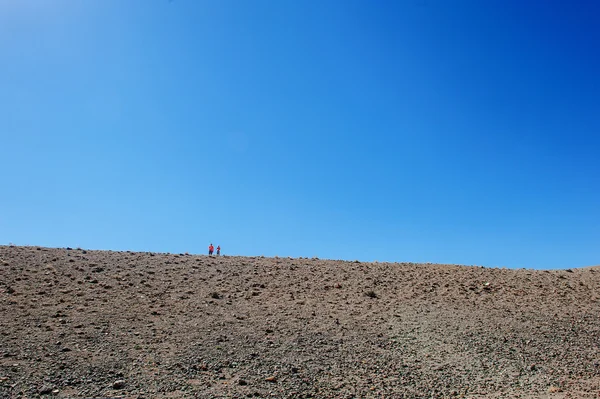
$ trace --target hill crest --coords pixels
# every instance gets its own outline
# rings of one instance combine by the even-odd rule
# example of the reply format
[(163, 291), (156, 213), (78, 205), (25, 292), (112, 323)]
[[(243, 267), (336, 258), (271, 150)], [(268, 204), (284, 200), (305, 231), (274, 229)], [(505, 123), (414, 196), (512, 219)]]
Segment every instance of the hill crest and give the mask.
[(410, 263), (368, 263), (300, 258), (224, 257), (28, 247), (0, 247), (0, 346), (3, 352), (0, 362), (1, 390), (17, 398), (49, 392), (61, 397), (118, 396), (139, 397), (267, 397), (485, 397), (507, 396), (595, 397), (599, 388), (600, 364), (597, 357), (600, 334), (600, 271), (592, 268), (567, 270), (521, 270)]

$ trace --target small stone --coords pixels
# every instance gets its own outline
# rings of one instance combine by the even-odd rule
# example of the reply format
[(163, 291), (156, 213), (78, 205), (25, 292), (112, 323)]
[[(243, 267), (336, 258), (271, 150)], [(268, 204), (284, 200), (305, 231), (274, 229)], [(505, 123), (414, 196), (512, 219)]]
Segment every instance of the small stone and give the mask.
[(561, 389), (558, 387), (554, 386), (550, 386), (547, 391), (549, 393), (554, 393), (561, 392)]
[(51, 393), (53, 389), (51, 386), (46, 385), (41, 388), (40, 389), (38, 392), (40, 395), (46, 395)]
[(272, 376), (265, 378), (265, 381), (275, 383), (273, 382), (277, 382), (277, 377), (275, 376)]
[(118, 380), (114, 382), (112, 386), (114, 390), (115, 389), (123, 389), (125, 386), (125, 381), (123, 380)]

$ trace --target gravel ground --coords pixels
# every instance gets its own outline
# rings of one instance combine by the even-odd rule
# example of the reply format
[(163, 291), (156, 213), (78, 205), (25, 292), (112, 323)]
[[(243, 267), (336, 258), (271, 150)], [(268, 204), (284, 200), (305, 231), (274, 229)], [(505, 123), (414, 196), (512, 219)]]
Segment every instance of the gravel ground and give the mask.
[(451, 265), (403, 263), (365, 263), (302, 258), (214, 257), (199, 255), (144, 253), (0, 246), (0, 398), (246, 398), (600, 398), (600, 268), (546, 271), (517, 270)]

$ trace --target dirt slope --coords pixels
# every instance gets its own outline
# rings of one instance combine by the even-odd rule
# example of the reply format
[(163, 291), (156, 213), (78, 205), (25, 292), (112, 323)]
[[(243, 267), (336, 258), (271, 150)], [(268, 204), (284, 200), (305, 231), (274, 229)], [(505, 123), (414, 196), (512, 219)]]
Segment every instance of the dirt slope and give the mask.
[(221, 257), (0, 246), (0, 398), (49, 396), (81, 398), (86, 397), (169, 398), (192, 397), (365, 398), (494, 397), (599, 398), (600, 392), (600, 269), (591, 268), (557, 271), (508, 270), (448, 265), (369, 263), (279, 258)]

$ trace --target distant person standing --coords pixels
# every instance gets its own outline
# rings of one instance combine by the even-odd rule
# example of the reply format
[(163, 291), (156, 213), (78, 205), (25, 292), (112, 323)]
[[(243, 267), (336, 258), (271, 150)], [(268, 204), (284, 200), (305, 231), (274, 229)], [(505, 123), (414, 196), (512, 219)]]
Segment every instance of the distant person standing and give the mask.
[(208, 248), (209, 254), (209, 256), (212, 256), (214, 249), (214, 247), (212, 243), (211, 243)]
[(220, 246), (221, 245), (217, 246), (217, 250), (216, 255), (219, 256), (220, 254), (220, 248), (221, 250)]

